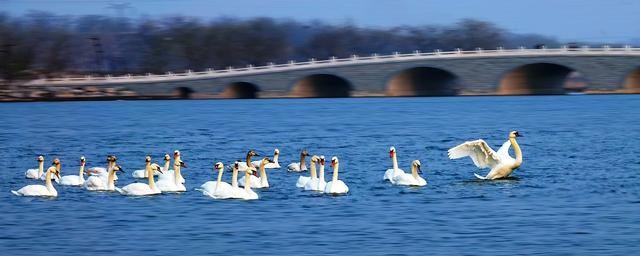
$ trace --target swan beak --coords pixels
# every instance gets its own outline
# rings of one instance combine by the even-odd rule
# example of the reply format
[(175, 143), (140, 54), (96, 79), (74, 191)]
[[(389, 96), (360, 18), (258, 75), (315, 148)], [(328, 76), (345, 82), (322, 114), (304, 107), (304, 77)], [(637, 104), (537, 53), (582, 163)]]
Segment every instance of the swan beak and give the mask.
[(187, 168), (187, 167), (186, 163), (182, 162), (180, 164), (181, 167), (186, 168)]
[(125, 172), (123, 168), (122, 167), (118, 165), (118, 170), (116, 170), (124, 173)]
[(421, 166), (419, 164), (417, 167), (417, 173), (422, 174)]
[(390, 151), (389, 153), (389, 157), (392, 158), (393, 158), (393, 151)]

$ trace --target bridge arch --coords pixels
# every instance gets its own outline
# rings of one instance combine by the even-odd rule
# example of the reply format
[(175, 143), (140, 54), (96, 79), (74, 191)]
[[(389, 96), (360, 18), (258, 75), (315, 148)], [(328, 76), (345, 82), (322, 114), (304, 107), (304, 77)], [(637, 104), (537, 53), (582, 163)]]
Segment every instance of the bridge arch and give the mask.
[(306, 76), (296, 82), (291, 89), (290, 94), (292, 97), (313, 98), (331, 98), (350, 97), (353, 86), (348, 80), (339, 76), (331, 74), (321, 73), (323, 74), (314, 74)]
[(519, 66), (506, 72), (501, 76), (497, 93), (504, 95), (539, 94), (563, 94), (570, 90), (582, 90), (586, 87), (586, 83), (581, 74), (576, 70), (570, 67), (564, 65), (552, 63), (543, 62), (541, 63), (532, 63)]
[(258, 86), (255, 84), (247, 82), (234, 82), (227, 84), (224, 89), (219, 95), (220, 98), (233, 99), (252, 99), (257, 98), (257, 94), (260, 90)]
[(412, 68), (404, 69), (392, 75), (391, 78), (387, 80), (385, 92), (386, 96), (449, 96), (457, 94), (459, 87), (459, 78), (453, 73), (443, 69), (431, 67), (414, 67)]
[(627, 91), (633, 93), (640, 93), (640, 67), (637, 67), (627, 74), (627, 75), (624, 79), (624, 83), (623, 88)]
[(178, 87), (174, 88), (174, 93), (178, 98), (183, 99), (187, 99), (191, 98), (192, 94), (195, 92), (192, 88), (184, 86), (180, 86), (182, 87)]

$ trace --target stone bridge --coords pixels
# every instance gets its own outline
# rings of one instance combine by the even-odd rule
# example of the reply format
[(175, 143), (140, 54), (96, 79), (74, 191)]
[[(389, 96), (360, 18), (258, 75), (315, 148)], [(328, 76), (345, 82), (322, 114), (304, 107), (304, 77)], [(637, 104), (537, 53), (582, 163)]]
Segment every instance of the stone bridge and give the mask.
[(27, 86), (48, 88), (55, 87), (78, 88), (88, 87), (103, 88), (125, 88), (138, 96), (162, 96), (173, 95), (181, 97), (208, 98), (313, 97), (382, 96), (430, 96), (471, 95), (561, 94), (572, 91), (635, 93), (640, 92), (640, 48), (612, 48), (605, 46), (601, 48), (570, 48), (564, 47), (556, 49), (507, 49), (441, 52), (416, 52), (408, 54), (395, 53), (391, 55), (353, 56), (345, 59), (311, 60), (307, 62), (293, 62), (252, 67), (233, 68), (195, 72), (119, 76), (60, 78), (33, 80)]

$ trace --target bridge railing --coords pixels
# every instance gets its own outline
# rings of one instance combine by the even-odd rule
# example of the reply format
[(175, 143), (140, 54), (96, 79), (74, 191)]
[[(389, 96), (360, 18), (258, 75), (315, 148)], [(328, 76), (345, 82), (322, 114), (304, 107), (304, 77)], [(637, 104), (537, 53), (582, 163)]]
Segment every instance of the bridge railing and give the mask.
[(210, 68), (206, 70), (195, 72), (189, 69), (183, 73), (166, 72), (165, 74), (154, 74), (113, 76), (109, 75), (101, 76), (66, 77), (40, 79), (31, 81), (29, 85), (72, 85), (76, 84), (133, 83), (182, 80), (192, 80), (231, 76), (255, 74), (303, 69), (348, 65), (374, 63), (409, 61), (428, 59), (466, 58), (512, 56), (546, 56), (565, 55), (569, 56), (576, 55), (640, 55), (640, 48), (634, 48), (629, 46), (619, 47), (610, 47), (606, 45), (601, 47), (570, 47), (529, 49), (522, 47), (515, 49), (505, 49), (501, 47), (489, 50), (485, 49), (465, 50), (444, 51), (437, 50), (430, 52), (415, 51), (411, 53), (401, 53), (397, 52), (387, 55), (372, 54), (367, 56), (361, 56), (353, 55), (347, 58), (337, 58), (333, 57), (323, 60), (312, 59), (305, 62), (290, 61), (286, 63), (279, 64), (269, 63), (263, 66), (250, 66), (237, 68), (231, 67), (225, 69), (215, 70)]

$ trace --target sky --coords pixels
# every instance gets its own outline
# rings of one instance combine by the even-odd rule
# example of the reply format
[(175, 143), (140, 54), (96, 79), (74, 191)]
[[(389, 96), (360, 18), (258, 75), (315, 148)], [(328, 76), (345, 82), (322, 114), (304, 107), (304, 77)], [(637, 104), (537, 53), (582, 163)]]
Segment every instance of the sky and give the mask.
[(129, 18), (180, 15), (200, 17), (206, 19), (225, 17), (249, 18), (254, 17), (268, 17), (290, 19), (301, 21), (320, 20), (330, 23), (349, 23), (366, 27), (389, 27), (401, 25), (448, 25), (465, 18), (473, 18), (491, 22), (512, 32), (519, 33), (534, 33), (552, 36), (564, 42), (579, 41), (620, 43), (640, 43), (640, 1), (636, 0), (471, 0), (134, 0), (13, 0), (0, 0), (0, 11), (19, 16), (31, 10), (45, 10), (56, 14), (71, 15), (99, 14), (108, 15), (118, 15), (118, 11), (107, 7), (113, 4), (129, 4), (121, 13)]

